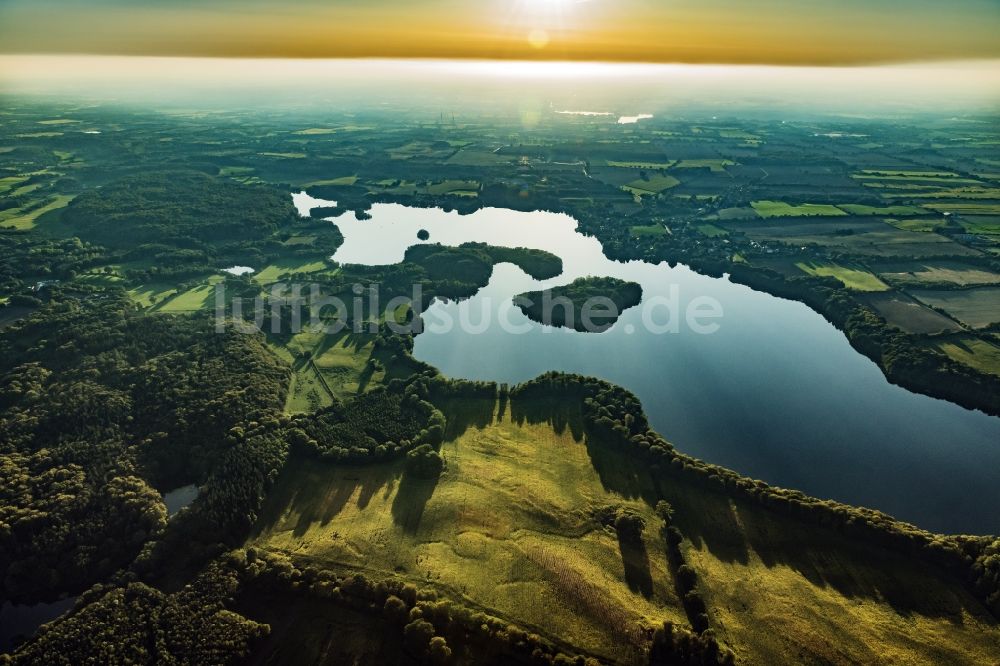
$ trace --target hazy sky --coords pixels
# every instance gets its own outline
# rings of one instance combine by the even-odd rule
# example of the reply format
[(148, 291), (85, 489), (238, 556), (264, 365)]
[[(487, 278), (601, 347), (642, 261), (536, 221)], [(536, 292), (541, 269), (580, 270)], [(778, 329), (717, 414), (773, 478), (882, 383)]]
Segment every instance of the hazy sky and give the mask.
[(1000, 0), (285, 0), (0, 0), (0, 53), (73, 53), (287, 57), (449, 57), (792, 64), (851, 64), (1000, 56)]

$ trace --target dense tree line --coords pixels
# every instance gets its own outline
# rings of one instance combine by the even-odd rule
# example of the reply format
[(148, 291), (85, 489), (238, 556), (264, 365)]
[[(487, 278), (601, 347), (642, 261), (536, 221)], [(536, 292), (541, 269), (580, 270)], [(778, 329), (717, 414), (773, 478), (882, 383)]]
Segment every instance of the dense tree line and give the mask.
[(288, 440), (293, 450), (318, 456), (325, 460), (363, 462), (391, 456), (423, 444), (435, 446), (441, 442), (446, 422), (443, 414), (427, 401), (427, 386), (416, 377), (406, 381), (393, 380), (386, 386), (377, 388), (315, 413), (293, 418), (288, 427)]
[(639, 304), (642, 298), (642, 289), (639, 284), (610, 277), (583, 277), (575, 280), (569, 284), (544, 290), (527, 292), (516, 295), (513, 301), (530, 319), (551, 326), (572, 328), (581, 332), (600, 332), (612, 326), (626, 309)]

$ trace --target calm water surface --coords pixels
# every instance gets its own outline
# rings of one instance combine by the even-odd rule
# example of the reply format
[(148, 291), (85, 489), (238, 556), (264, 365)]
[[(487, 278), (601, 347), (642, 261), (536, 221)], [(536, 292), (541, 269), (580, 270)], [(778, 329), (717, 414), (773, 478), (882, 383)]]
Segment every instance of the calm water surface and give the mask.
[[(940, 532), (999, 533), (1000, 524), (1000, 420), (888, 384), (877, 366), (850, 348), (843, 334), (803, 304), (766, 295), (722, 279), (702, 276), (685, 267), (608, 261), (597, 240), (577, 233), (575, 219), (561, 214), (485, 209), (468, 216), (381, 203), (372, 207), (370, 220), (358, 221), (348, 214), (335, 220), (346, 240), (334, 258), (343, 263), (387, 264), (399, 262), (421, 228), (429, 231), (430, 241), (453, 246), (470, 240), (511, 247), (522, 246), (547, 250), (563, 258), (564, 274), (539, 283), (511, 264), (498, 264), (487, 287), (463, 303), (436, 303), (424, 314), (428, 329), (416, 338), (415, 355), (449, 376), (517, 383), (552, 369), (598, 376), (628, 388), (641, 399), (653, 426), (683, 451), (756, 478), (818, 496), (876, 508)], [(645, 303), (627, 311), (610, 330), (597, 334), (555, 329), (531, 322), (508, 302), (516, 293), (562, 284), (584, 275), (613, 276), (642, 284)], [(701, 296), (715, 299), (723, 310), (716, 333), (699, 335), (681, 321), (677, 333), (651, 333), (644, 324), (644, 310), (657, 325), (667, 321), (667, 305), (649, 311), (649, 303), (661, 298), (674, 303), (682, 321), (686, 307)], [(304, 195), (295, 195), (300, 211), (320, 204)], [(510, 324), (527, 332), (511, 333), (498, 323), (498, 308)], [(444, 320), (462, 317), (472, 326), (441, 326)]]

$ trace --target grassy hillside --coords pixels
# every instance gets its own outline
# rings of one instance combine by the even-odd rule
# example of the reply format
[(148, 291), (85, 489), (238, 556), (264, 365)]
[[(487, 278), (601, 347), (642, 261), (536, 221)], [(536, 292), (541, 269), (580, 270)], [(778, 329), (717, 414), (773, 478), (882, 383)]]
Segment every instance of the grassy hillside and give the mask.
[[(650, 643), (651, 629), (666, 620), (687, 626), (655, 503), (666, 498), (675, 508), (673, 523), (686, 536), (681, 546), (685, 562), (696, 570), (713, 632), (745, 663), (985, 663), (1000, 650), (1000, 628), (958, 580), (931, 565), (912, 561), (883, 548), (855, 542), (829, 528), (810, 525), (703, 486), (668, 477), (649, 465), (628, 462), (631, 455), (585, 434), (577, 402), (514, 400), (508, 404), (486, 400), (449, 401), (443, 408), (450, 424), (441, 452), (447, 466), (438, 480), (414, 479), (402, 463), (346, 467), (292, 459), (269, 497), (250, 545), (290, 555), (295, 561), (336, 571), (361, 571), (376, 578), (390, 576), (435, 588), (443, 595), (615, 662), (632, 663)], [(631, 543), (595, 519), (596, 512), (610, 505), (631, 509), (646, 522), (640, 543)]]

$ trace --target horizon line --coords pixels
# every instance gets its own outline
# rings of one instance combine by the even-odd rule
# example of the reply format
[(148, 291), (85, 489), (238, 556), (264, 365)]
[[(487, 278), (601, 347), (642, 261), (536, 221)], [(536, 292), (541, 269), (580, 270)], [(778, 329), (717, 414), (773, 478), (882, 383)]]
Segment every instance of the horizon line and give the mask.
[(455, 56), (393, 55), (259, 55), (193, 54), (113, 53), (78, 51), (56, 52), (0, 52), (0, 59), (17, 58), (90, 58), (123, 59), (246, 61), (294, 61), (313, 62), (324, 61), (442, 63), (528, 63), (658, 67), (663, 66), (686, 67), (763, 67), (809, 69), (852, 69), (961, 64), (983, 64), (1000, 62), (1000, 56), (990, 57), (963, 57), (896, 59), (857, 61), (805, 61), (785, 62), (764, 60), (733, 62), (718, 60), (695, 61), (691, 60), (595, 59), (571, 59), (555, 57), (498, 57), (470, 55)]

